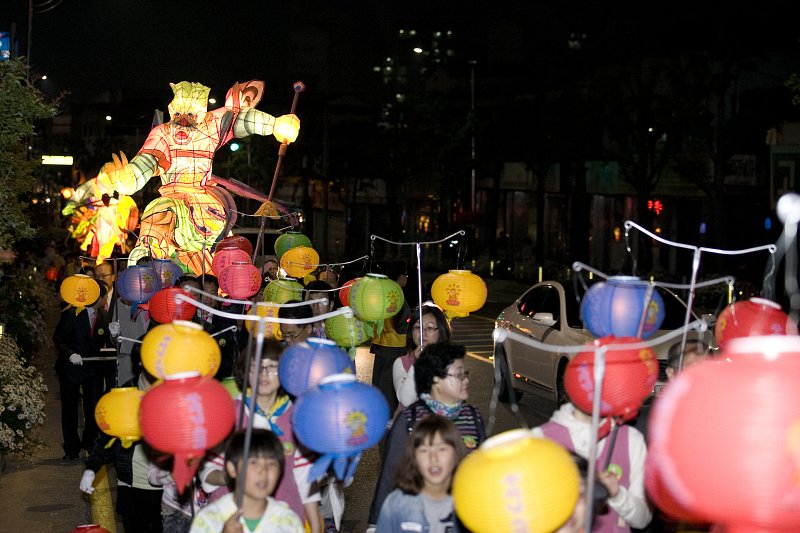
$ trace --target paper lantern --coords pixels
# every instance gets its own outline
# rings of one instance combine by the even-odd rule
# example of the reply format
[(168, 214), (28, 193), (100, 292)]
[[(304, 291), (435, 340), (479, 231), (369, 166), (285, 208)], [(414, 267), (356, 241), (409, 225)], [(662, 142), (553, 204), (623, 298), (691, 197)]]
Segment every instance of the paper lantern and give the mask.
[(719, 347), (723, 350), (729, 341), (735, 338), (750, 336), (773, 335), (794, 335), (798, 333), (797, 326), (782, 309), (780, 305), (770, 300), (756, 297), (751, 299), (732, 303), (725, 308), (718, 316), (715, 326), (715, 336)]
[(61, 284), (60, 289), (61, 298), (67, 303), (75, 307), (86, 307), (95, 303), (99, 297), (100, 293), (100, 289), (98, 283), (93, 279), (88, 276), (81, 274), (75, 274), (64, 279)]
[(58, 277), (58, 269), (56, 266), (52, 265), (51, 266), (47, 268), (44, 275), (46, 280), (53, 282), (57, 281)]
[(241, 392), (236, 382), (236, 378), (232, 376), (228, 376), (223, 378), (221, 382), (223, 386), (230, 394), (231, 398), (235, 398), (241, 394)]
[(175, 455), (172, 474), (179, 492), (183, 491), (190, 482), (200, 462), (206, 451), (222, 442), (233, 428), (235, 413), (234, 404), (229, 392), (218, 382), (209, 376), (200, 376), (195, 373), (186, 373), (167, 378), (147, 391), (142, 400), (140, 410), (141, 431), (145, 441), (157, 450)]
[(528, 430), (517, 429), (501, 433), (488, 439), (475, 451), (462, 460), (453, 478), (452, 491), (454, 505), (462, 522), (474, 533), (493, 533), (503, 531), (525, 531), (533, 533), (548, 533), (556, 530), (567, 521), (572, 514), (579, 495), (580, 474), (566, 449), (551, 440), (533, 437)]
[(162, 289), (152, 296), (148, 304), (148, 310), (152, 319), (161, 324), (165, 324), (177, 320), (191, 320), (195, 315), (197, 307), (190, 302), (183, 300), (176, 302), (175, 297), (178, 295), (183, 295), (187, 297), (191, 297), (190, 293), (176, 286), (171, 286)]
[[(582, 298), (580, 309), (581, 318), (586, 328), (597, 338), (612, 335), (618, 337), (635, 337), (648, 338), (660, 328), (664, 318), (664, 304), (662, 298), (653, 285), (632, 276), (618, 276), (593, 284)], [(638, 333), (641, 325), (641, 335)]]
[[(605, 373), (601, 395), (600, 417), (610, 416), (630, 419), (637, 413), (642, 403), (652, 392), (658, 377), (659, 367), (657, 357), (649, 347), (636, 349), (609, 349), (606, 353)], [(587, 344), (588, 349), (575, 355), (568, 364), (564, 376), (564, 387), (572, 403), (582, 411), (588, 413), (592, 412), (594, 392), (594, 363), (596, 347), (611, 345), (640, 344), (641, 340), (636, 338), (607, 336)]]
[(312, 246), (310, 239), (302, 233), (293, 231), (288, 231), (277, 238), (274, 245), (276, 257), (280, 260), (284, 253), (288, 250), (299, 246), (310, 247)]
[[(278, 318), (279, 308), (277, 305), (266, 304), (259, 302), (249, 310), (248, 315), (269, 318)], [(264, 333), (265, 338), (274, 338), (278, 340), (282, 340), (282, 335), (280, 327), (280, 323), (266, 321)], [(244, 325), (254, 339), (258, 332), (258, 323), (247, 320)]]
[(362, 452), (378, 443), (384, 435), (389, 418), (389, 407), (382, 393), (377, 388), (357, 381), (354, 374), (335, 374), (320, 381), (319, 385), (309, 390), (297, 399), (292, 416), (292, 421), (296, 436), (304, 445), (323, 455), (314, 463), (308, 479), (316, 479), (326, 472), (332, 464), (336, 476), (347, 484), (352, 478)]
[(95, 407), (94, 417), (100, 430), (109, 435), (120, 439), (123, 447), (128, 448), (134, 442), (141, 438), (141, 431), (139, 421), (139, 415), (140, 405), (144, 392), (135, 387), (124, 387), (120, 388), (113, 388), (99, 399)]
[(251, 258), (253, 253), (253, 246), (249, 239), (241, 235), (231, 235), (220, 240), (215, 247), (215, 252), (225, 249), (235, 248), (240, 249), (247, 253)]
[(465, 317), (481, 308), (485, 303), (487, 296), (487, 287), (481, 278), (468, 270), (449, 270), (448, 274), (443, 274), (436, 278), (431, 287), (431, 294), (434, 302), (444, 311), (448, 318), (459, 317)]
[(159, 279), (162, 288), (172, 287), (176, 282), (184, 273), (181, 267), (175, 262), (170, 259), (153, 259), (144, 265), (152, 267)]
[(330, 375), (343, 373), (355, 375), (356, 371), (354, 363), (346, 352), (330, 340), (311, 337), (304, 342), (293, 344), (286, 349), (281, 356), (279, 364), (279, 377), (282, 387), (293, 396), (300, 396), (316, 385), (324, 378)]
[(86, 525), (80, 525), (75, 527), (70, 533), (110, 533), (109, 530), (97, 524), (88, 524)]
[(134, 314), (138, 305), (149, 301), (152, 296), (161, 289), (161, 284), (159, 276), (152, 267), (144, 265), (132, 265), (119, 273), (116, 280), (116, 288), (121, 297), (133, 304), (131, 307), (131, 314)]
[(201, 325), (192, 322), (177, 320), (169, 323), (158, 325), (146, 334), (141, 345), (141, 358), (143, 366), (152, 375), (158, 378), (165, 378), (172, 375), (189, 371), (196, 371), (204, 376), (211, 376), (215, 375), (220, 366), (221, 356), (219, 345), (211, 335), (204, 331)]
[(303, 286), (295, 280), (291, 278), (284, 278), (270, 281), (265, 288), (263, 292), (263, 297), (264, 301), (271, 302), (279, 304), (283, 304), (291, 300), (298, 300), (302, 301), (304, 292)]
[(242, 263), (249, 263), (252, 257), (245, 251), (239, 248), (227, 248), (225, 249), (218, 249), (214, 254), (212, 261), (212, 269), (215, 276), (221, 279), (221, 274), (225, 268), (235, 262)]
[(339, 292), (339, 300), (343, 306), (349, 306), (349, 295), (352, 285), (362, 278), (358, 277), (353, 279), (349, 280), (343, 284)]
[(314, 271), (319, 265), (319, 256), (317, 252), (309, 246), (298, 246), (288, 250), (281, 255), (280, 262), (280, 266), (289, 276), (297, 278), (302, 278)]
[(395, 315), (400, 311), (404, 302), (404, 293), (398, 284), (384, 275), (370, 273), (360, 279), (352, 285), (348, 299), (350, 306), (357, 317), (366, 322), (381, 322), (385, 319)]
[(348, 348), (361, 345), (371, 338), (367, 331), (366, 324), (354, 316), (347, 317), (346, 315), (342, 314), (328, 318), (325, 322), (325, 330), (327, 338), (333, 341), (339, 346)]
[(656, 475), (670, 497), (697, 520), (721, 525), (729, 533), (797, 530), (800, 519), (800, 407), (800, 339), (796, 336), (755, 336), (732, 340), (721, 359), (699, 363), (681, 372), (655, 404), (649, 426), (647, 476)]
[(254, 266), (248, 261), (233, 261), (218, 274), (219, 288), (232, 298), (242, 300), (250, 297), (257, 293), (261, 285), (261, 274), (258, 268)]

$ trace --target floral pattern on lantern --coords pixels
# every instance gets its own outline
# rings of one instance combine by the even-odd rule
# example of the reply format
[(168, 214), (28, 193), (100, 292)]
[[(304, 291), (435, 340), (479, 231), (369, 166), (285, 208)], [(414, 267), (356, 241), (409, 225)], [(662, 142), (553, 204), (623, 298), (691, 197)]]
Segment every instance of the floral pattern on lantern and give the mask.
[(311, 247), (312, 245), (311, 240), (306, 236), (300, 232), (292, 231), (288, 231), (277, 238), (274, 244), (274, 248), (277, 259), (280, 260), (285, 252), (293, 248), (302, 246), (307, 247)]
[(235, 413), (233, 400), (227, 390), (213, 378), (192, 373), (186, 373), (166, 378), (162, 383), (155, 385), (145, 393), (140, 406), (140, 421), (142, 434), (145, 441), (158, 451), (174, 454), (173, 478), (180, 493), (188, 486), (207, 450), (219, 444), (227, 437), (234, 425)]
[(290, 276), (296, 278), (303, 278), (311, 273), (319, 267), (319, 255), (314, 249), (309, 246), (297, 246), (286, 251), (280, 258), (280, 267)]
[(735, 302), (727, 306), (719, 315), (715, 324), (715, 337), (718, 345), (723, 351), (730, 340), (741, 337), (769, 335), (797, 335), (798, 331), (797, 326), (782, 309), (779, 304), (768, 299), (755, 297), (744, 301)]
[(580, 476), (574, 462), (565, 448), (550, 440), (531, 436), (530, 431), (518, 429), (501, 433), (486, 440), (480, 447), (461, 462), (453, 477), (452, 490), (454, 506), (459, 509), (458, 516), (469, 529), (476, 533), (493, 533), (503, 531), (525, 531), (533, 533), (547, 533), (557, 530), (572, 514), (579, 495)]
[(176, 282), (184, 273), (181, 267), (177, 263), (170, 259), (161, 259), (155, 258), (144, 264), (153, 268), (160, 280), (162, 288), (165, 288), (174, 286)]
[(227, 248), (225, 249), (218, 249), (214, 254), (212, 261), (212, 270), (215, 276), (219, 278), (226, 267), (236, 262), (241, 263), (250, 263), (251, 256), (245, 251), (239, 248)]
[(263, 294), (264, 301), (271, 302), (279, 304), (283, 304), (291, 300), (302, 300), (304, 291), (303, 286), (295, 280), (291, 278), (284, 278), (270, 281), (264, 289)]
[(75, 274), (64, 279), (61, 284), (60, 289), (60, 296), (66, 303), (79, 309), (89, 306), (96, 302), (100, 294), (100, 288), (97, 282), (91, 277), (81, 274)]
[(132, 265), (119, 273), (116, 280), (116, 287), (119, 294), (127, 301), (132, 302), (131, 309), (131, 317), (135, 314), (138, 304), (148, 302), (153, 295), (161, 289), (161, 285), (160, 278), (152, 267), (144, 265)]
[(331, 340), (316, 338), (312, 337), (303, 342), (291, 345), (281, 355), (279, 365), (279, 379), (283, 388), (293, 396), (300, 396), (316, 385), (324, 378), (330, 375), (343, 373), (355, 375), (356, 371), (355, 365), (348, 354)]
[[(265, 318), (278, 318), (279, 311), (279, 307), (275, 305), (266, 304), (259, 302), (252, 307), (248, 313), (251, 316), (257, 316)], [(282, 340), (282, 335), (279, 322), (275, 322), (265, 321), (264, 338), (274, 338), (278, 340)], [(254, 339), (258, 333), (258, 323), (253, 321), (247, 320), (244, 325)]]
[(165, 324), (177, 320), (191, 320), (195, 315), (197, 307), (189, 301), (184, 300), (176, 301), (175, 296), (182, 295), (191, 298), (191, 295), (187, 291), (175, 286), (171, 286), (166, 288), (162, 289), (152, 296), (148, 304), (148, 310), (152, 319), (161, 324)]
[(214, 376), (219, 368), (221, 361), (221, 354), (219, 344), (211, 335), (204, 331), (201, 325), (192, 322), (177, 320), (170, 323), (158, 325), (146, 334), (141, 345), (141, 358), (143, 366), (152, 375), (158, 378), (165, 378), (175, 374), (194, 370), (204, 376)]
[(485, 303), (487, 296), (487, 287), (482, 279), (468, 270), (450, 270), (447, 274), (443, 274), (436, 278), (431, 287), (431, 295), (434, 301), (444, 312), (448, 318), (465, 317), (481, 308)]
[(597, 338), (608, 336), (647, 338), (655, 333), (662, 325), (665, 313), (663, 299), (652, 284), (633, 276), (614, 276), (603, 282), (598, 282), (591, 286), (583, 297), (580, 308), (581, 318), (585, 326)]
[(372, 337), (368, 332), (366, 324), (353, 315), (349, 317), (344, 314), (340, 314), (329, 318), (325, 322), (325, 330), (327, 338), (335, 342), (338, 346), (348, 348), (361, 345)]
[(323, 455), (314, 463), (308, 479), (319, 479), (332, 465), (336, 477), (348, 484), (352, 478), (363, 451), (377, 444), (384, 435), (389, 418), (389, 407), (383, 395), (377, 388), (357, 381), (354, 374), (335, 374), (322, 380), (319, 385), (311, 389), (297, 399), (292, 416), (292, 421), (296, 436), (304, 445)]
[(384, 275), (369, 273), (352, 285), (348, 300), (350, 306), (357, 317), (366, 323), (375, 323), (378, 335), (382, 329), (384, 319), (392, 317), (400, 311), (404, 302), (404, 295), (400, 286), (393, 280)]
[(94, 415), (99, 429), (106, 434), (120, 439), (123, 448), (129, 448), (131, 444), (141, 438), (141, 431), (139, 421), (139, 413), (141, 401), (144, 392), (135, 387), (123, 387), (119, 388), (113, 388), (99, 399), (96, 405)]
[(242, 262), (234, 261), (226, 267), (218, 274), (218, 278), (220, 289), (234, 299), (246, 299), (257, 293), (260, 288), (261, 282), (261, 274), (258, 268), (254, 266), (247, 261)]

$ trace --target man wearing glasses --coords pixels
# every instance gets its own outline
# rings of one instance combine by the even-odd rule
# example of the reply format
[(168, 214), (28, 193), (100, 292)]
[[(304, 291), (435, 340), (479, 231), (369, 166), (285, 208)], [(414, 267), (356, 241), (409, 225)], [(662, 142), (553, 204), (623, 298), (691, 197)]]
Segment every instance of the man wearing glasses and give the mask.
[[(283, 342), (288, 346), (305, 341), (311, 335), (313, 322), (303, 324), (285, 323), (280, 323), (280, 329)], [(314, 316), (310, 305), (300, 305), (289, 307), (280, 307), (278, 315), (280, 319), (310, 319)], [(285, 303), (293, 304), (301, 302), (298, 300), (293, 300)]]

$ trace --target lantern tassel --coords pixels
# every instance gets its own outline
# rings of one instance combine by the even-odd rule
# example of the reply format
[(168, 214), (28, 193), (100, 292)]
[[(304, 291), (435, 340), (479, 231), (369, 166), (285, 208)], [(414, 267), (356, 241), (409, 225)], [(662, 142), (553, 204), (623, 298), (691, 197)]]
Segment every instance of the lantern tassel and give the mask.
[(359, 452), (353, 455), (324, 454), (315, 462), (309, 472), (308, 481), (311, 483), (325, 475), (330, 467), (333, 466), (333, 470), (336, 478), (343, 481), (346, 486), (352, 481), (356, 469), (360, 461), (362, 453)]
[(176, 485), (179, 494), (183, 494), (184, 490), (188, 487), (192, 479), (198, 468), (202, 455), (193, 455), (175, 454), (172, 475)]

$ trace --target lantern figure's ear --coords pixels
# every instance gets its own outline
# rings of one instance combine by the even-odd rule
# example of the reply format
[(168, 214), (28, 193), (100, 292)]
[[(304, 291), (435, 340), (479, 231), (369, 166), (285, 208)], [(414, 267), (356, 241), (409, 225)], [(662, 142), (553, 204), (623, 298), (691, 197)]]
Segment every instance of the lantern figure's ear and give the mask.
[(260, 101), (264, 92), (264, 82), (259, 80), (252, 80), (242, 83), (235, 83), (227, 93), (224, 107), (237, 111), (243, 108), (254, 108)]

